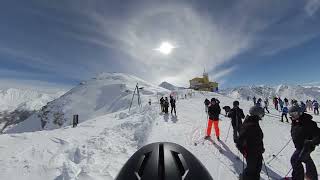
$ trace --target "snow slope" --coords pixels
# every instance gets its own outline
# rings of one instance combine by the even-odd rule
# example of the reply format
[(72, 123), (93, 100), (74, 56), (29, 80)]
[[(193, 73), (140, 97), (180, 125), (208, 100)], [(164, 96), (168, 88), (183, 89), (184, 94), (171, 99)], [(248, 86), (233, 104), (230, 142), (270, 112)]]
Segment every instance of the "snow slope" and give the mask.
[(144, 142), (150, 128), (152, 121), (156, 118), (157, 114), (153, 107), (147, 106), (141, 109), (133, 109), (129, 115), (123, 112), (111, 114), (92, 119), (81, 124), (76, 128), (67, 127), (60, 129), (49, 131), (40, 131), (31, 133), (9, 134), (0, 135), (0, 179), (12, 179), (41, 180), (45, 179), (52, 180), (72, 180), (76, 179), (83, 180), (109, 180), (114, 178), (123, 164)]
[[(110, 180), (115, 178), (117, 173), (128, 158), (140, 147), (145, 144), (160, 141), (166, 141), (178, 143), (192, 152), (207, 168), (215, 180), (230, 180), (237, 179), (238, 175), (242, 170), (242, 161), (234, 158), (239, 155), (232, 140), (231, 130), (227, 139), (227, 134), (230, 123), (229, 119), (221, 116), (220, 126), (222, 143), (218, 142), (213, 138), (214, 143), (202, 140), (206, 129), (207, 119), (203, 105), (204, 98), (217, 97), (221, 102), (221, 106), (230, 105), (235, 99), (215, 93), (196, 93), (194, 96), (177, 100), (177, 116), (159, 114), (159, 104), (153, 102), (150, 107), (145, 101), (142, 108), (136, 107), (129, 113), (125, 111), (119, 111), (106, 115), (93, 118), (82, 123), (76, 128), (67, 127), (50, 131), (41, 131), (29, 133), (11, 134), (0, 135), (0, 179), (28, 179), (38, 180), (42, 179), (67, 180), (79, 179), (100, 180)], [(266, 172), (274, 179), (284, 176), (291, 167), (290, 162), (290, 157), (294, 149), (292, 142), (273, 161), (267, 163), (272, 159), (272, 155), (277, 153), (290, 139), (290, 124), (279, 122), (279, 113), (271, 108), (271, 115), (264, 117), (260, 124), (264, 133), (264, 140), (265, 148), (264, 159), (268, 168), (263, 167), (261, 174), (261, 179), (267, 179)], [(320, 148), (319, 147), (311, 154), (320, 173)], [(252, 102), (240, 101), (240, 105), (247, 114)], [(320, 122), (320, 116), (314, 116), (315, 121)]]
[(18, 108), (18, 109), (22, 110), (38, 110), (45, 105), (46, 105), (47, 102), (51, 101), (65, 93), (62, 91), (54, 92), (48, 93), (50, 92), (45, 92), (28, 89), (22, 89), (10, 88), (8, 89), (0, 89), (0, 112), (7, 111), (12, 111)]
[(235, 98), (242, 99), (246, 99), (248, 96), (252, 98), (254, 96), (258, 98), (258, 97), (263, 98), (268, 97), (270, 98), (275, 96), (279, 96), (283, 98), (286, 97), (291, 99), (295, 99), (304, 101), (308, 99), (314, 100), (312, 99), (320, 100), (320, 87), (314, 86), (309, 86), (289, 85), (280, 85), (275, 87), (265, 86), (247, 86), (228, 89), (221, 91), (222, 94)]
[[(119, 73), (101, 73), (96, 77), (87, 81), (82, 82), (80, 85), (72, 89), (61, 97), (50, 102), (37, 113), (32, 116), (25, 121), (8, 130), (7, 133), (12, 133), (29, 132), (41, 130), (50, 130), (70, 125), (74, 114), (78, 114), (80, 123), (93, 118), (103, 115), (115, 112), (129, 108), (133, 93), (137, 83), (139, 84), (141, 101), (145, 103), (152, 99), (153, 102), (157, 101), (158, 96), (169, 92), (169, 91), (131, 75)], [(136, 95), (132, 105), (137, 106), (137, 97)]]

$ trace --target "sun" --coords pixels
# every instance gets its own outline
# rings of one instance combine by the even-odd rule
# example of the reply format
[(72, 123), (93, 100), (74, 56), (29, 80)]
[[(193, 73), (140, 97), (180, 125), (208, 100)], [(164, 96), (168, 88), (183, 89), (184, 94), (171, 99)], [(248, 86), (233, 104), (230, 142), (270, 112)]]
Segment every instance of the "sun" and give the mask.
[(156, 49), (154, 49), (165, 55), (168, 55), (172, 53), (173, 49), (175, 49), (175, 48), (171, 43), (167, 42), (162, 42), (160, 46), (161, 47), (159, 47)]

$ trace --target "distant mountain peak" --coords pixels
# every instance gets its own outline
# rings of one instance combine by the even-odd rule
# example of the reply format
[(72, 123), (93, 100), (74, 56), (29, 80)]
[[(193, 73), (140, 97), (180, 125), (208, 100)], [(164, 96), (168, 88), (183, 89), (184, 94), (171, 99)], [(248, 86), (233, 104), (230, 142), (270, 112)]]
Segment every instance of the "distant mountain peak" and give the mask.
[(180, 89), (180, 88), (176, 86), (165, 81), (160, 84), (158, 85), (161, 87), (166, 89), (171, 90), (171, 91)]
[(291, 85), (285, 84), (279, 84), (281, 85), (273, 86), (265, 86), (267, 85), (261, 86), (244, 86), (223, 90), (222, 93), (235, 98), (240, 98), (245, 99), (248, 97), (257, 97), (266, 98), (266, 97), (270, 98), (275, 96), (279, 96), (283, 98), (286, 97), (290, 99), (295, 99), (304, 101), (308, 99), (318, 99), (320, 96), (320, 87), (312, 86)]

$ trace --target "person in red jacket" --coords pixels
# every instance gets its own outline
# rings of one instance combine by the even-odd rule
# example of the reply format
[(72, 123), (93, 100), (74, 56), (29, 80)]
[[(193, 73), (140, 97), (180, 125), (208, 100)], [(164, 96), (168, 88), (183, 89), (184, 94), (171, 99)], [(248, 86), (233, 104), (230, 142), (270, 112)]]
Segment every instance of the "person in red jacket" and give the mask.
[(219, 105), (220, 101), (212, 97), (210, 106), (208, 108), (209, 119), (208, 120), (207, 134), (205, 138), (206, 139), (210, 138), (211, 136), (212, 123), (214, 125), (215, 133), (218, 140), (220, 140), (219, 120), (219, 114), (221, 113), (221, 109)]

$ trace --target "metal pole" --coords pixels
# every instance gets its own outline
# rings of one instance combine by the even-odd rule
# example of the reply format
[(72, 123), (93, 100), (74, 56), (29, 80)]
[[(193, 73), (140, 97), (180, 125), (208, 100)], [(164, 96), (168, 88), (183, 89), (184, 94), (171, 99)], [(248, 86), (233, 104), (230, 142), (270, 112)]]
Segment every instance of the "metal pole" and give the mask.
[(273, 155), (273, 158), (266, 163), (268, 164), (276, 158), (288, 145), (290, 143), (292, 139), (292, 137), (282, 148), (276, 155)]
[(129, 113), (133, 102), (133, 101), (136, 89), (135, 87), (133, 94), (131, 102), (130, 101), (129, 111)]

